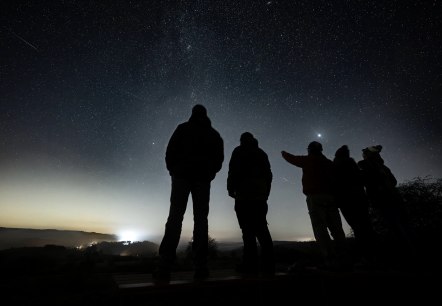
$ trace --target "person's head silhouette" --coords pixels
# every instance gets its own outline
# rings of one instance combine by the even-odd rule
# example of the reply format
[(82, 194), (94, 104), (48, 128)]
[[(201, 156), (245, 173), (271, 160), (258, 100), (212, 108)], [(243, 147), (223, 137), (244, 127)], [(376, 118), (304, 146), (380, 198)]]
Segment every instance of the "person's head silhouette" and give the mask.
[(367, 147), (362, 150), (362, 154), (364, 159), (375, 157), (380, 157), (380, 153), (382, 150), (382, 146), (380, 145), (377, 145), (373, 146)]
[(322, 152), (323, 150), (321, 143), (320, 143), (316, 141), (312, 141), (308, 146), (307, 149), (309, 154), (318, 154)]
[(202, 105), (200, 104), (196, 104), (192, 109), (192, 116), (199, 117), (207, 117), (207, 112), (206, 108)]
[(342, 145), (335, 153), (335, 157), (338, 158), (348, 158), (350, 157), (350, 153), (349, 149), (347, 145)]

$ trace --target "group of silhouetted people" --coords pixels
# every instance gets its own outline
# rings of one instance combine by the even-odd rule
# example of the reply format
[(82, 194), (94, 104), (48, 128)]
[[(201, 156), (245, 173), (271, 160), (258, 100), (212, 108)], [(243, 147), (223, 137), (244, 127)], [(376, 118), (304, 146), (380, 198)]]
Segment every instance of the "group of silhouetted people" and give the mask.
[[(333, 161), (322, 154), (322, 145), (314, 140), (308, 146), (306, 155), (294, 155), (282, 150), (282, 157), (288, 162), (302, 169), (302, 184), (314, 235), (320, 249), (326, 267), (347, 268), (345, 237), (340, 212), (353, 230), (358, 250), (363, 258), (371, 261), (374, 257), (376, 237), (369, 214), (369, 205), (377, 208), (400, 240), (411, 247), (408, 230), (401, 217), (401, 199), (396, 187), (397, 181), (380, 156), (381, 146), (366, 147), (363, 151), (363, 160), (357, 163), (350, 156), (349, 148), (345, 145), (337, 150)], [(204, 279), (209, 276), (208, 261), (208, 219), (211, 182), (222, 167), (224, 159), (224, 147), (222, 137), (212, 126), (205, 107), (199, 104), (194, 106), (189, 120), (179, 125), (171, 137), (166, 150), (166, 164), (172, 180), (169, 215), (165, 227), (165, 232), (159, 248), (160, 262), (153, 275), (155, 280), (169, 281), (181, 233), (183, 218), (186, 210), (189, 194), (192, 196), (194, 221), (192, 249), (195, 279)], [(242, 262), (237, 268), (238, 272), (273, 276), (275, 272), (275, 265), (272, 239), (266, 218), (273, 175), (267, 154), (259, 147), (257, 139), (248, 131), (240, 135), (240, 145), (233, 150), (229, 164), (227, 183), (228, 195), (235, 199), (235, 210), (239, 226), (242, 232), (243, 250)], [(259, 253), (257, 241), (260, 247)]]
[(378, 238), (373, 226), (369, 208), (375, 209), (393, 235), (401, 250), (402, 256), (410, 258), (414, 256), (415, 251), (412, 237), (413, 235), (404, 210), (402, 199), (397, 188), (397, 181), (389, 168), (385, 165), (380, 153), (382, 149), (381, 145), (367, 147), (362, 150), (363, 159), (357, 163), (351, 156), (348, 146), (344, 145), (337, 150), (333, 161), (324, 156), (322, 145), (316, 141), (312, 141), (307, 147), (308, 155), (295, 155), (282, 151), (282, 157), (288, 162), (302, 169), (303, 173), (302, 178), (303, 192), (306, 196), (308, 210), (315, 239), (319, 246), (326, 268), (341, 270), (352, 269), (353, 263), (349, 258), (340, 212), (352, 229), (356, 244), (357, 256), (365, 265), (372, 266), (378, 264), (379, 254)]

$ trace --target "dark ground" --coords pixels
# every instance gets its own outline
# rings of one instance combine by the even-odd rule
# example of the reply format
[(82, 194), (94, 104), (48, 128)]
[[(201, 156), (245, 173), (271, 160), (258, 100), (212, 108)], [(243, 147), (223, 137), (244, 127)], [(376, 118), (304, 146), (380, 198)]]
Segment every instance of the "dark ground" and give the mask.
[(395, 270), (373, 271), (355, 270), (351, 272), (335, 272), (313, 269), (305, 269), (292, 274), (279, 273), (273, 278), (256, 277), (252, 278), (242, 278), (229, 268), (222, 270), (212, 270), (210, 279), (198, 282), (193, 281), (191, 271), (175, 272), (169, 284), (152, 284), (151, 274), (141, 273), (85, 273), (61, 275), (3, 276), (0, 285), (2, 305), (189, 305), (281, 305), (286, 304), (319, 305), (439, 305), (440, 281), (440, 271), (417, 271)]
[(146, 284), (139, 284), (140, 287), (134, 286), (120, 286), (118, 297), (119, 305), (185, 305), (189, 304), (206, 305), (281, 305), (288, 304), (313, 305), (433, 305), (438, 303), (436, 290), (439, 286), (431, 273), (380, 271), (329, 272), (310, 270), (291, 275), (285, 274), (277, 274), (273, 279), (263, 278), (233, 278), (229, 271), (216, 271), (221, 274), (225, 273), (226, 278), (218, 278), (198, 283), (173, 283), (169, 285), (157, 286), (150, 286)]
[[(408, 259), (395, 253), (384, 257), (381, 265), (374, 267), (356, 267), (351, 271), (334, 272), (315, 268), (317, 253), (313, 243), (292, 244), (276, 243), (277, 273), (274, 278), (256, 277), (245, 278), (235, 273), (234, 268), (239, 258), (240, 251), (219, 252), (217, 257), (211, 259), (211, 278), (202, 282), (194, 282), (190, 259), (184, 255), (177, 261), (170, 284), (153, 284), (151, 273), (158, 262), (156, 258), (121, 256), (108, 256), (98, 253), (85, 253), (57, 247), (31, 248), (4, 251), (0, 252), (0, 283), (1, 305), (182, 305), (283, 305), (287, 304), (312, 305), (440, 305), (441, 280), (442, 270), (439, 262), (440, 252), (426, 250), (420, 258)], [(292, 273), (288, 273), (288, 268), (294, 262), (301, 263), (301, 268)]]

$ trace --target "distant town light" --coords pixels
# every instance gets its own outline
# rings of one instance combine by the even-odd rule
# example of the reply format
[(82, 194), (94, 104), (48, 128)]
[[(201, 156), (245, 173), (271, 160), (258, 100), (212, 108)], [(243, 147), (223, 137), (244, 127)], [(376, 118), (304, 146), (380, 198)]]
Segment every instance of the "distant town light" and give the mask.
[(130, 230), (122, 230), (118, 235), (118, 237), (119, 241), (123, 241), (128, 242), (126, 241), (135, 242), (140, 240), (140, 235), (136, 231)]

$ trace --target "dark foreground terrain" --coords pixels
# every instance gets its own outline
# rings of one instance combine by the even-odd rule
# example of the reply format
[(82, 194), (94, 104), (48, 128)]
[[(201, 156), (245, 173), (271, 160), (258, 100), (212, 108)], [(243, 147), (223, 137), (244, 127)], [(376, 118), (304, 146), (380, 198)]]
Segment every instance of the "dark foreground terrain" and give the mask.
[(151, 274), (137, 273), (109, 273), (65, 275), (3, 276), (0, 282), (2, 305), (254, 305), (283, 305), (287, 304), (310, 305), (436, 305), (440, 303), (440, 274), (433, 271), (367, 271), (335, 272), (308, 269), (291, 274), (279, 273), (273, 278), (255, 277), (244, 278), (237, 275), (231, 270), (214, 270), (210, 279), (198, 282), (193, 281), (191, 271), (174, 273), (172, 281), (168, 284), (155, 284), (151, 282)]
[(310, 305), (430, 305), (438, 302), (437, 291), (439, 286), (431, 273), (356, 271), (339, 273), (313, 270), (289, 274), (279, 273), (273, 278), (237, 278), (227, 271), (216, 271), (219, 276), (204, 282), (177, 282), (167, 285), (151, 285), (142, 281), (128, 285), (120, 285), (117, 296), (119, 305), (188, 305), (192, 304), (203, 305), (283, 305), (287, 304)]
[[(286, 305), (436, 305), (440, 304), (440, 279), (442, 272), (440, 261), (440, 253), (435, 249), (422, 249), (422, 256), (410, 260), (402, 253), (383, 251), (384, 257), (378, 266), (354, 266), (353, 270), (339, 271), (331, 271), (318, 268), (318, 253), (314, 242), (302, 243), (275, 242), (275, 252), (277, 263), (277, 274), (271, 278), (259, 276), (245, 278), (234, 272), (234, 268), (240, 258), (241, 250), (233, 249), (226, 251), (218, 250), (210, 262), (211, 276), (207, 281), (194, 282), (191, 261), (184, 251), (178, 258), (170, 284), (153, 284), (151, 271), (156, 267), (158, 258), (154, 256), (131, 256), (107, 255), (93, 248), (83, 251), (54, 246), (35, 248), (9, 249), (0, 252), (0, 305)], [(289, 267), (295, 262), (298, 268), (289, 272)]]

